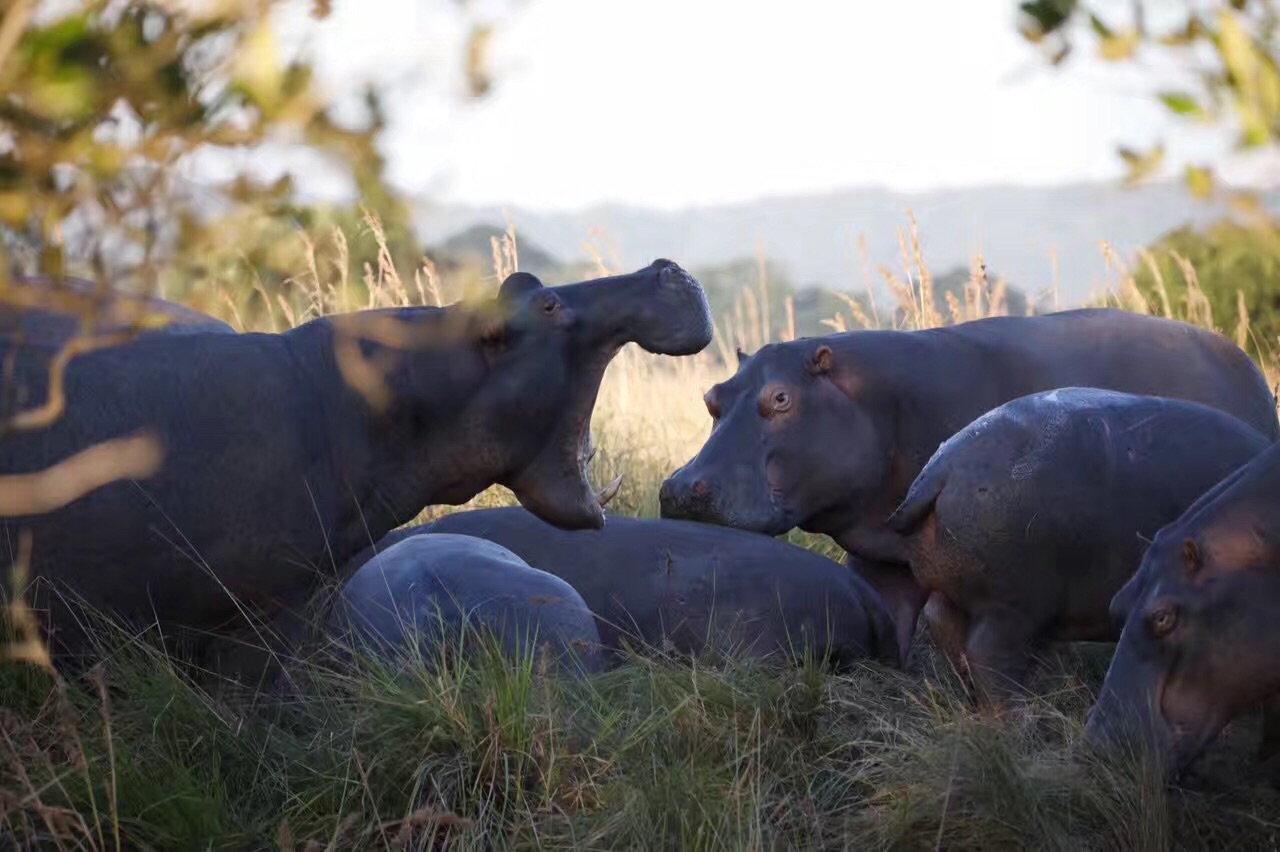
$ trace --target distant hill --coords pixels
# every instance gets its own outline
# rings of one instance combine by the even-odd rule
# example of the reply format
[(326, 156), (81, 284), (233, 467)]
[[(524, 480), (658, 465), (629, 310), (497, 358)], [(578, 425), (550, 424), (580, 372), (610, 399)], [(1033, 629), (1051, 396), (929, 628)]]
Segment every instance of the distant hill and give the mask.
[[(1196, 201), (1179, 184), (1165, 183), (1126, 189), (1112, 184), (1082, 184), (1053, 187), (982, 187), (907, 194), (875, 189), (858, 189), (811, 196), (770, 198), (748, 203), (667, 211), (612, 205), (571, 212), (510, 211), (518, 230), (524, 267), (525, 246), (533, 243), (569, 263), (584, 259), (583, 242), (593, 226), (608, 234), (626, 268), (640, 267), (658, 257), (669, 257), (690, 268), (720, 266), (754, 255), (758, 245), (798, 288), (817, 286), (858, 291), (864, 287), (857, 249), (858, 235), (864, 236), (872, 264), (900, 268), (898, 234), (909, 226), (905, 212), (911, 208), (918, 220), (925, 259), (934, 271), (967, 268), (974, 250), (981, 250), (989, 268), (998, 269), (1032, 298), (1049, 290), (1054, 280), (1050, 251), (1056, 247), (1061, 305), (1077, 304), (1107, 287), (1107, 271), (1099, 247), (1105, 239), (1124, 257), (1183, 224), (1204, 224), (1227, 215), (1225, 204)], [(495, 226), (504, 221), (499, 208), (455, 207), (421, 202), (415, 206), (415, 223), (425, 243), (440, 242), (479, 223)], [(1273, 211), (1279, 207), (1275, 194), (1263, 200)], [(879, 288), (880, 277), (872, 269), (872, 279)]]
[[(505, 228), (477, 222), (436, 244), (428, 246), (427, 253), (439, 269), (447, 273), (452, 269), (466, 267), (488, 269), (492, 267), (492, 239), (502, 237), (505, 233)], [(519, 234), (517, 240), (519, 266), (521, 270), (540, 276), (551, 274), (561, 270), (565, 265), (531, 239)]]

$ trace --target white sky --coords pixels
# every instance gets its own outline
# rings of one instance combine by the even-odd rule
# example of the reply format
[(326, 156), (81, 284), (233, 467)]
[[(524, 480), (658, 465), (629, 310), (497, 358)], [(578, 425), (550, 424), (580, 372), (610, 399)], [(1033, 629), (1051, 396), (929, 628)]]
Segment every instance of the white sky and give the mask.
[(396, 184), (439, 200), (568, 209), (608, 201), (668, 208), (870, 185), (909, 191), (995, 182), (1048, 184), (1119, 176), (1117, 143), (1147, 143), (1163, 133), (1174, 163), (1220, 150), (1221, 138), (1203, 130), (1168, 132), (1173, 126), (1150, 96), (1152, 74), (1076, 56), (1066, 71), (1048, 68), (1015, 31), (1015, 0), (525, 0), (502, 18), (494, 46), (495, 92), (480, 102), (459, 100), (461, 23), (448, 4), (434, 0), (335, 0), (333, 16), (319, 25), (293, 18), (287, 30), (317, 50), (323, 82), (339, 93), (368, 78), (391, 85), (392, 126), (385, 139)]

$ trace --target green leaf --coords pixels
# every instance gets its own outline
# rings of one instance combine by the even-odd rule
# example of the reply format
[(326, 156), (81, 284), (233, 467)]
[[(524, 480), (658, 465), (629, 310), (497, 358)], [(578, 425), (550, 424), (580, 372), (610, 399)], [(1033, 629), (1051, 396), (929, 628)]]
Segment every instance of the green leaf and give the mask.
[(1171, 91), (1159, 94), (1159, 98), (1166, 107), (1175, 113), (1181, 115), (1199, 115), (1203, 112), (1195, 97), (1185, 92)]
[(1078, 0), (1032, 0), (1019, 4), (1019, 11), (1026, 20), (1027, 28), (1023, 33), (1029, 37), (1036, 36), (1040, 37), (1058, 31), (1070, 18), (1076, 10)]
[(1114, 35), (1113, 31), (1095, 14), (1091, 13), (1089, 17), (1091, 26), (1095, 33), (1102, 38), (1108, 38)]

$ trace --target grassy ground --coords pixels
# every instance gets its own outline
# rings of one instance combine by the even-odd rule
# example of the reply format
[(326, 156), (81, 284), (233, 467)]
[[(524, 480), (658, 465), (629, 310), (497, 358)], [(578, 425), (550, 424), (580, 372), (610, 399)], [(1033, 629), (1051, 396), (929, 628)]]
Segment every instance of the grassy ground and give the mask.
[[(316, 660), (304, 670), (305, 698), (277, 701), (192, 677), (147, 640), (103, 627), (103, 643), (113, 650), (93, 674), (65, 680), (26, 663), (0, 663), (0, 844), (51, 848), (254, 849), (581, 848), (1122, 849), (1274, 848), (1280, 838), (1280, 794), (1266, 768), (1251, 761), (1252, 722), (1234, 725), (1197, 773), (1173, 788), (1158, 781), (1140, 755), (1101, 757), (1080, 748), (1082, 718), (1105, 671), (1108, 647), (1082, 646), (1055, 653), (1043, 665), (1034, 700), (1002, 719), (974, 713), (960, 684), (923, 637), (907, 673), (872, 666), (838, 676), (815, 664), (786, 668), (729, 660), (683, 663), (648, 654), (615, 672), (571, 682), (547, 678), (535, 660), (514, 668), (491, 657), (395, 672), (363, 661)], [(660, 361), (628, 349), (608, 371), (594, 423), (597, 482), (626, 474), (614, 511), (653, 515), (661, 477), (696, 451), (707, 430), (700, 394), (726, 371), (714, 357)], [(407, 287), (392, 270), (357, 292), (372, 302), (433, 301), (442, 286)], [(336, 283), (301, 280), (291, 321), (345, 306)], [(908, 308), (929, 282), (909, 237), (898, 298)], [(787, 338), (786, 328), (721, 325), (719, 341)], [(984, 313), (980, 275), (972, 298), (954, 308), (958, 317)], [(508, 503), (509, 494), (494, 488), (472, 504)], [(797, 542), (833, 553), (826, 539), (794, 535)], [(950, 319), (908, 312), (909, 322), (923, 325)], [(249, 312), (228, 301), (227, 317)]]

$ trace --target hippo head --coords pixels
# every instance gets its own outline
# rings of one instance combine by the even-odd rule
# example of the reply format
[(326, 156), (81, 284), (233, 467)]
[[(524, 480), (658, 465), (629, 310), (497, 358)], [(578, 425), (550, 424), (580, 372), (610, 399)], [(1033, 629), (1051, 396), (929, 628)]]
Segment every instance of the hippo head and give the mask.
[(704, 399), (713, 422), (711, 434), (698, 454), (664, 481), (660, 492), (661, 516), (709, 522), (777, 536), (795, 526), (823, 531), (846, 525), (848, 520), (834, 515), (855, 511), (888, 475), (890, 455), (886, 450), (881, 425), (871, 416), (867, 390), (852, 373), (840, 369), (831, 347), (819, 339), (767, 345), (749, 358), (741, 355), (736, 375), (708, 390)]
[[(710, 342), (712, 321), (699, 283), (672, 261), (659, 260), (637, 272), (549, 288), (532, 275), (518, 272), (505, 279), (495, 300), (440, 309), (412, 309), (392, 312), (434, 332), (432, 339), (447, 343), (402, 347), (420, 350), (395, 358), (386, 374), (387, 399), (381, 420), (392, 446), (412, 445), (412, 453), (385, 453), (393, 470), (382, 475), (381, 493), (393, 491), (391, 480), (410, 480), (411, 496), (394, 502), (411, 513), (430, 503), (462, 503), (495, 482), (510, 487), (522, 505), (547, 522), (563, 528), (600, 528), (604, 522), (601, 500), (584, 475), (590, 449), (589, 424), (604, 371), (621, 346), (632, 341), (649, 352), (672, 355), (696, 354)], [(379, 354), (366, 351), (362, 364)], [(348, 371), (358, 379), (361, 370)]]
[(1280, 691), (1280, 631), (1275, 630), (1274, 602), (1280, 601), (1280, 551), (1271, 544), (1272, 533), (1255, 514), (1238, 506), (1216, 514), (1208, 523), (1186, 523), (1195, 508), (1160, 532), (1145, 555), (1138, 572), (1111, 602), (1112, 617), (1123, 623), (1123, 631), (1097, 702), (1088, 714), (1087, 738), (1097, 745), (1124, 745), (1150, 748), (1168, 772), (1177, 772), (1193, 762), (1233, 716), (1260, 700)]

